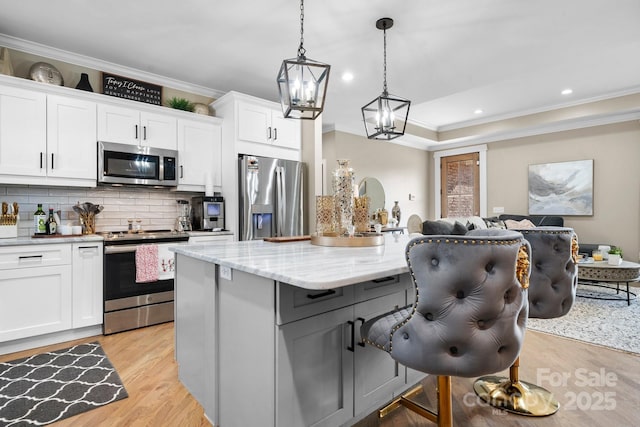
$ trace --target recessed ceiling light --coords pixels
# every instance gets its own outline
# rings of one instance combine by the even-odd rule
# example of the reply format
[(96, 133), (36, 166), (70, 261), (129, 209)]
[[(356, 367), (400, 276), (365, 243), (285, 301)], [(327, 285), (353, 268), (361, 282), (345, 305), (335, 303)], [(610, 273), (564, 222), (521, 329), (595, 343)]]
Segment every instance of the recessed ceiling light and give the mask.
[(474, 114), (482, 114), (483, 112), (483, 110), (481, 109), (476, 109), (475, 111), (474, 109)]
[(354, 76), (351, 72), (344, 72), (342, 75), (342, 80), (346, 82), (348, 82), (353, 80)]
[(564, 95), (569, 95), (573, 93), (573, 90), (569, 88), (562, 90), (561, 94)]

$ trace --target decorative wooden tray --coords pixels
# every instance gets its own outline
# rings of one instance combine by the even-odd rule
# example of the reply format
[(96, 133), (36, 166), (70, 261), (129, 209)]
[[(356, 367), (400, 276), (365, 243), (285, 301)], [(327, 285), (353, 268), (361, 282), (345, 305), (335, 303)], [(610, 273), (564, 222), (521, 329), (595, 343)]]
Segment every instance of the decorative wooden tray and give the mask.
[(378, 234), (372, 234), (368, 233), (363, 235), (356, 235), (352, 237), (343, 236), (311, 235), (311, 244), (320, 246), (343, 247), (360, 247), (379, 246), (385, 244), (385, 236)]
[(286, 242), (290, 242), (301, 241), (310, 240), (311, 237), (308, 235), (303, 235), (299, 236), (290, 236), (272, 237), (268, 237), (263, 239), (264, 241), (271, 242), (281, 243)]

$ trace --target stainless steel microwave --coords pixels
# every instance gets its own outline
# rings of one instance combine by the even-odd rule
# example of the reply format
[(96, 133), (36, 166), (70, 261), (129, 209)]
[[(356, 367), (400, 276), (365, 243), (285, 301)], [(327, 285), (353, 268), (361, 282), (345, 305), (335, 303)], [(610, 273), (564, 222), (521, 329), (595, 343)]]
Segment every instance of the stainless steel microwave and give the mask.
[(98, 183), (101, 184), (162, 186), (167, 187), (178, 185), (177, 169), (178, 161), (178, 151), (133, 145), (98, 141)]

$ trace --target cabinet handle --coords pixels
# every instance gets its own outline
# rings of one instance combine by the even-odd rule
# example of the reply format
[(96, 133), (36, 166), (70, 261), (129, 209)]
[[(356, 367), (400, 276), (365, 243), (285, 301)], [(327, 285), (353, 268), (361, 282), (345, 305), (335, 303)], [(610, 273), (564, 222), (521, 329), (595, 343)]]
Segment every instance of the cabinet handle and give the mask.
[(277, 132), (277, 128), (274, 128), (274, 141), (278, 139)]
[(137, 141), (138, 137), (138, 126), (136, 123), (135, 128), (135, 138)]
[(54, 169), (54, 153), (52, 153), (51, 156), (51, 169)]
[(40, 152), (40, 169), (44, 168), (43, 167), (43, 152)]
[(40, 259), (44, 256), (42, 255), (33, 255), (29, 256), (19, 256), (19, 258), (20, 260), (25, 259), (25, 260), (29, 259), (33, 259), (38, 258)]
[(143, 140), (147, 140), (147, 127), (145, 126), (143, 126)]
[(396, 279), (396, 276), (388, 276), (383, 278), (377, 279), (373, 279), (372, 282), (377, 283), (382, 283), (392, 281)]
[(307, 294), (307, 298), (312, 300), (324, 297), (335, 294), (336, 292), (335, 290), (331, 289), (321, 293), (315, 294)]
[(271, 127), (268, 127), (267, 135), (267, 139), (271, 139)]
[(181, 165), (180, 168), (180, 177), (182, 180), (183, 176), (183, 165)]
[(347, 347), (348, 351), (355, 352), (355, 322), (350, 320), (347, 322), (350, 326), (351, 332), (350, 346)]
[[(359, 346), (364, 347), (365, 347), (365, 343), (363, 338), (361, 336), (361, 338), (358, 343)], [(364, 324), (365, 320), (364, 318), (360, 317), (359, 316), (356, 320), (361, 322), (361, 327)]]

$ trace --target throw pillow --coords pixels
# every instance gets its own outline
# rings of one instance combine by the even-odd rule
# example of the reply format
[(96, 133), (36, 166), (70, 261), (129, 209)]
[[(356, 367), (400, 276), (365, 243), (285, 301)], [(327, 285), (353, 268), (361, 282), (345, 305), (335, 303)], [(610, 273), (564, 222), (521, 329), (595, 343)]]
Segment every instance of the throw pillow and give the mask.
[(430, 220), (423, 221), (423, 228), (422, 233), (425, 235), (464, 235), (468, 231), (466, 227), (461, 223), (457, 221), (453, 224), (445, 221), (438, 220), (434, 221)]
[(507, 227), (504, 221), (503, 221), (496, 217), (492, 217), (490, 218), (484, 218), (484, 221), (487, 226), (487, 228), (491, 228), (506, 229)]
[(507, 229), (524, 229), (535, 228), (535, 224), (533, 224), (530, 220), (526, 219), (524, 219), (520, 221), (517, 221), (508, 219), (504, 221)]

